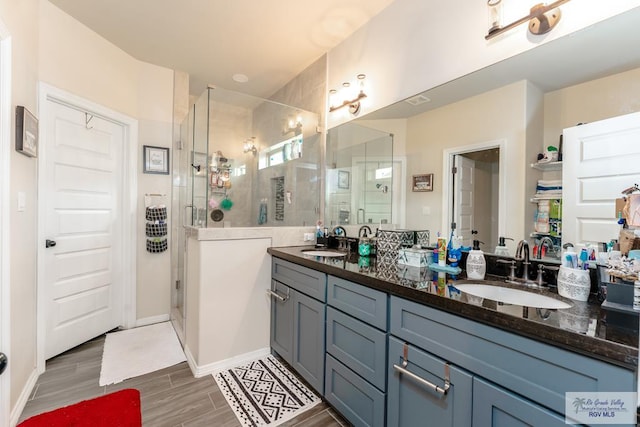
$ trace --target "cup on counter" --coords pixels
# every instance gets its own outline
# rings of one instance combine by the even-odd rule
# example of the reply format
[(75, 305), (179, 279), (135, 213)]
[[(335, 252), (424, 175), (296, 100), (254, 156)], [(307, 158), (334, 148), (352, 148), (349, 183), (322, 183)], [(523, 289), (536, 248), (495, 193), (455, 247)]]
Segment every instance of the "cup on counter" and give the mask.
[(564, 266), (560, 266), (557, 282), (558, 291), (558, 295), (578, 301), (587, 301), (590, 291), (591, 286), (589, 269), (583, 270), (571, 268)]

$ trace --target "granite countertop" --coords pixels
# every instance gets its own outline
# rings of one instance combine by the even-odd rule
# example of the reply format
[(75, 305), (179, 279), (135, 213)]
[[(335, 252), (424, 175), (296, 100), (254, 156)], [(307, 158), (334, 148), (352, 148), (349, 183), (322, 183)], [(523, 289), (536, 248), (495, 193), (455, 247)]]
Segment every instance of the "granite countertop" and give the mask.
[[(518, 289), (547, 294), (571, 303), (573, 307), (565, 309), (545, 309), (507, 304), (471, 296), (455, 288), (455, 283), (464, 283), (462, 275), (457, 278), (423, 268), (378, 264), (375, 257), (365, 258), (353, 254), (343, 257), (319, 257), (306, 255), (302, 252), (313, 247), (290, 247), (272, 247), (267, 251), (273, 256), (357, 283), (495, 327), (623, 367), (635, 371), (638, 366), (638, 317), (615, 315), (602, 307), (593, 294), (587, 302), (570, 301), (548, 290), (536, 290), (527, 288), (522, 285), (509, 285), (501, 282), (501, 286), (512, 286)], [(504, 278), (494, 278), (504, 283)]]

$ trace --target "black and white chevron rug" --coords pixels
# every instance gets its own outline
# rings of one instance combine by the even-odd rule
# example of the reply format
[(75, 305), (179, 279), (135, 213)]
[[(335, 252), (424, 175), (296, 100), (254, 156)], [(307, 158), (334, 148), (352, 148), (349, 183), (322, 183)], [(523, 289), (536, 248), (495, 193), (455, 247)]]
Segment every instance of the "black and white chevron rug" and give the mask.
[(214, 378), (227, 401), (243, 426), (276, 426), (296, 416), (319, 403), (321, 399), (300, 381), (284, 366), (274, 357), (270, 355), (215, 374)]

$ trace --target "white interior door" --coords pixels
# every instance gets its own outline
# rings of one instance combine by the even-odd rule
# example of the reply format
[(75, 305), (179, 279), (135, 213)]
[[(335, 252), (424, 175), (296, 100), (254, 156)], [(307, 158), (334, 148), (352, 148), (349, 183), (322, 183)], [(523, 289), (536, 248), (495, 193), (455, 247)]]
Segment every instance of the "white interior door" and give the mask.
[(640, 113), (635, 113), (565, 129), (563, 133), (563, 243), (571, 242), (576, 245), (582, 245), (588, 242), (606, 242), (618, 238), (619, 228), (616, 217), (615, 206), (615, 199), (621, 197), (621, 191), (640, 181)]
[(43, 250), (42, 275), (39, 279), (44, 281), (39, 288), (43, 293), (45, 322), (44, 339), (44, 352), (47, 359), (118, 326), (123, 323), (123, 268), (120, 255), (123, 249), (122, 235), (123, 217), (123, 156), (125, 133), (124, 126), (49, 100), (42, 131), (47, 133), (46, 143), (41, 148), (40, 171), (45, 177), (39, 190), (40, 197), (44, 200), (40, 213), (44, 227), (42, 235), (51, 243)]
[(455, 214), (456, 230), (456, 234), (462, 237), (463, 246), (470, 246), (473, 239), (471, 231), (474, 229), (474, 196), (475, 174), (475, 161), (457, 154), (455, 160), (456, 173), (454, 175), (455, 187), (454, 208)]

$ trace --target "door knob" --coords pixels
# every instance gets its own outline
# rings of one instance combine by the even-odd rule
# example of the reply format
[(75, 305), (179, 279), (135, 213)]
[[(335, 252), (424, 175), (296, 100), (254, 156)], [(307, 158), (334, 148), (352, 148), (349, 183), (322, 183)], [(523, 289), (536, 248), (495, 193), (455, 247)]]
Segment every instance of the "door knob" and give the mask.
[(56, 241), (47, 239), (45, 245), (46, 248), (48, 248), (56, 246)]
[(0, 352), (0, 375), (4, 372), (8, 364), (8, 359), (6, 355), (6, 354)]

